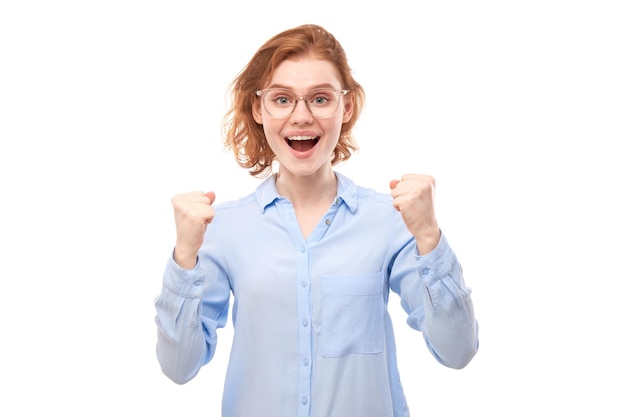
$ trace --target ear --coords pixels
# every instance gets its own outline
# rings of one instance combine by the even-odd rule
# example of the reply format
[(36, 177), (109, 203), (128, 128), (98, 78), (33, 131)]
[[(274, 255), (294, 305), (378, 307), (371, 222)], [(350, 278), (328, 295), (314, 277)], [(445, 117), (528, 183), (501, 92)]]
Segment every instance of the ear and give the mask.
[(253, 105), (252, 107), (252, 111), (254, 119), (257, 123), (262, 125), (263, 124), (263, 120), (260, 105), (260, 100), (255, 100)]
[(344, 96), (344, 103), (343, 114), (342, 123), (344, 123), (348, 122), (351, 118), (353, 114), (354, 106), (354, 102), (352, 96), (348, 95), (350, 96)]

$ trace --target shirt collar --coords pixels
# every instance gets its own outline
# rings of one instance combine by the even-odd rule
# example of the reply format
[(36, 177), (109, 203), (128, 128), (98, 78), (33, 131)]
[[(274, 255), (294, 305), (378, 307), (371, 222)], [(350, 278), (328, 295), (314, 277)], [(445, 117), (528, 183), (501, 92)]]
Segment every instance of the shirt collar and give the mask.
[[(350, 211), (354, 213), (357, 208), (358, 194), (356, 184), (350, 179), (342, 174), (335, 172), (335, 174), (338, 180), (338, 190), (337, 197), (339, 201), (345, 202)], [(268, 206), (278, 199), (282, 198), (278, 193), (276, 187), (276, 174), (273, 174), (262, 182), (256, 189), (256, 198), (260, 211), (263, 213)]]
[(358, 196), (358, 192), (356, 184), (350, 179), (341, 173), (335, 172), (338, 179), (338, 198), (344, 201), (352, 213), (356, 212), (357, 208)]
[(278, 193), (276, 187), (276, 173), (267, 178), (257, 187), (256, 192), (256, 197), (259, 208), (261, 213), (263, 213), (268, 205), (272, 204), (273, 202), (282, 197)]

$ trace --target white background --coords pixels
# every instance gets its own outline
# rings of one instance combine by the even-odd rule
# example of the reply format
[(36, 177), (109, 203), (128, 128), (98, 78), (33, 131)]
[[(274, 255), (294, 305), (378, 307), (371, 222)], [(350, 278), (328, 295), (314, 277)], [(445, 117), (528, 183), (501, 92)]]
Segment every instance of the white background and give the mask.
[(219, 415), (222, 384), (231, 336), (230, 324), (222, 331), (215, 359), (190, 383), (178, 387), (161, 373), (155, 356), (154, 301), (175, 235), (170, 199), (177, 192), (213, 189), (221, 201), (247, 194), (258, 184), (222, 150), (220, 126), (228, 84), (267, 37), (302, 23), (319, 23), (337, 36), (346, 50), (356, 78), (365, 87), (368, 103), (356, 132), (362, 151), (339, 169), (361, 184), (385, 191), (389, 180), (409, 171), (435, 175), (439, 221), (464, 266), (466, 282), (472, 287), (482, 346), (474, 361), (460, 372), (440, 366), (428, 355), (420, 335), (409, 329), (395, 297), (391, 299), (406, 394), (414, 416), (498, 415), (515, 416), (589, 415), (624, 416), (624, 321), (624, 159), (626, 104), (626, 15), (615, 1), (441, 1), (433, 2), (247, 1), (13, 1), (0, 4), (0, 258), (1, 288), (0, 315), (0, 377), (3, 387), (1, 416)]

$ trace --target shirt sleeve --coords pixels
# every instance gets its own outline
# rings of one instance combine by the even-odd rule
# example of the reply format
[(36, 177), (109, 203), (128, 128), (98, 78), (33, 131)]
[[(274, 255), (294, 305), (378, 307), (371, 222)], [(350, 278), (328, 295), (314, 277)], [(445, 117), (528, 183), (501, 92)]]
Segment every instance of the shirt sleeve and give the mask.
[[(176, 383), (183, 384), (195, 377), (201, 367), (210, 361), (214, 355), (217, 342), (217, 329), (225, 326), (227, 320), (230, 294), (228, 285), (220, 285), (219, 280), (208, 278), (209, 273), (201, 270), (198, 264), (193, 270), (187, 270), (178, 266), (171, 255), (167, 260), (161, 292), (155, 300), (157, 333), (157, 341), (156, 354), (163, 373)], [(205, 292), (211, 293), (210, 297), (202, 297)]]
[(413, 247), (412, 256), (417, 262), (417, 271), (403, 275), (402, 283), (397, 285), (404, 309), (408, 314), (407, 323), (413, 328), (422, 332), (428, 349), (441, 364), (456, 369), (461, 369), (469, 363), (478, 350), (478, 327), (471, 297), (471, 289), (465, 285), (462, 268), (455, 254), (442, 233), (440, 241), (434, 250), (422, 256), (417, 253), (417, 249)]

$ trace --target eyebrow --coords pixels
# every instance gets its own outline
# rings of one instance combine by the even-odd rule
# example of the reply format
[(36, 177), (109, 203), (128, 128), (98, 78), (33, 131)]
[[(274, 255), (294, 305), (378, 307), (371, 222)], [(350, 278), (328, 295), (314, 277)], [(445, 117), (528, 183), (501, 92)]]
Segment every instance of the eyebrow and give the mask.
[[(342, 88), (340, 87), (338, 88), (333, 85), (329, 83), (323, 83), (317, 85), (311, 86), (308, 91), (310, 91), (321, 88), (340, 89)], [(275, 88), (279, 88), (288, 90), (296, 92), (290, 87), (282, 84), (272, 84), (265, 88), (268, 89)]]

